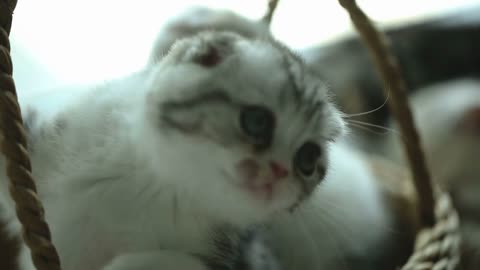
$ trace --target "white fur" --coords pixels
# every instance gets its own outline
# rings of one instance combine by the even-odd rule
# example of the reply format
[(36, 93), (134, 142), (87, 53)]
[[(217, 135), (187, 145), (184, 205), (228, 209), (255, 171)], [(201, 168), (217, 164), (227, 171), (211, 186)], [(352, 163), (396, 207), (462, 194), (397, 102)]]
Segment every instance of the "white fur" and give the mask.
[(352, 147), (342, 142), (331, 146), (331, 163), (326, 179), (320, 185), (309, 200), (302, 205), (294, 215), (284, 215), (273, 222), (273, 237), (283, 265), (288, 269), (345, 269), (345, 256), (375, 257), (376, 253), (373, 248), (379, 246), (388, 236), (390, 225), (388, 215), (382, 204), (379, 192), (374, 182), (374, 177), (360, 154), (353, 152)]
[[(160, 101), (188, 93), (194, 85), (199, 85), (207, 74), (195, 65), (181, 65), (170, 61), (176, 56), (173, 52), (171, 57), (148, 69), (125, 78), (96, 87), (84, 88), (54, 103), (55, 110), (50, 110), (52, 103), (36, 99), (21, 102), (24, 109), (31, 108), (39, 112), (39, 125), (32, 128), (33, 151), (32, 158), (33, 172), (52, 232), (53, 240), (59, 251), (64, 270), (87, 270), (100, 269), (113, 270), (134, 269), (191, 270), (203, 269), (203, 265), (195, 258), (186, 254), (209, 254), (212, 248), (209, 233), (217, 224), (228, 223), (242, 227), (272, 218), (276, 247), (284, 259), (287, 251), (291, 260), (284, 261), (288, 265), (304, 265), (310, 267), (336, 265), (341, 259), (336, 256), (342, 252), (362, 253), (364, 246), (371, 246), (384, 237), (387, 221), (368, 170), (359, 157), (342, 146), (332, 145), (331, 167), (326, 180), (306, 203), (293, 215), (276, 216), (281, 209), (291, 204), (299, 191), (285, 185), (278, 199), (270, 203), (254, 201), (230, 182), (217, 168), (229, 168), (238, 158), (235, 151), (229, 152), (205, 141), (177, 134), (173, 136), (158, 129), (155, 109)], [(249, 90), (253, 83), (257, 90), (277, 89), (276, 85), (286, 75), (273, 68), (281, 57), (264, 46), (255, 50), (247, 43), (240, 43), (239, 49), (256, 56), (231, 63), (240, 67), (221, 81), (226, 84), (235, 77)], [(32, 269), (28, 262), (22, 261), (24, 270)], [(328, 133), (330, 126), (338, 123), (327, 123), (323, 132)], [(289, 247), (294, 244), (299, 247), (291, 254)], [(264, 76), (270, 66), (272, 75)], [(11, 230), (18, 232), (18, 224)], [(2, 180), (7, 178), (2, 170)], [(376, 230), (372, 235), (372, 225)], [(23, 253), (22, 260), (28, 257)]]

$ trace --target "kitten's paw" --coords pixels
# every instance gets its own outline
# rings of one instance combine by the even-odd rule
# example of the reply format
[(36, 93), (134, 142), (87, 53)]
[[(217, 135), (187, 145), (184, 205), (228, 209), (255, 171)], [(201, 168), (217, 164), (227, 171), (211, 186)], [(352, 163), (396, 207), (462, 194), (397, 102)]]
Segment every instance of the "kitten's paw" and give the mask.
[(267, 242), (264, 238), (259, 235), (255, 235), (249, 242), (247, 242), (242, 254), (243, 267), (233, 270), (281, 270), (280, 264), (279, 262), (273, 253)]

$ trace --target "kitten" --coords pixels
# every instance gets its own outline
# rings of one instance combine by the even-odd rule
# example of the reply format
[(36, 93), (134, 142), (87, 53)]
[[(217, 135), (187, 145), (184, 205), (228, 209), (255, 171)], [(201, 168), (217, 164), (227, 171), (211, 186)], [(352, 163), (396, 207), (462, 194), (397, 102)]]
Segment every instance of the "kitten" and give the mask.
[[(480, 258), (480, 169), (478, 163), (480, 156), (480, 79), (463, 78), (427, 87), (414, 94), (410, 99), (415, 120), (422, 139), (428, 163), (434, 179), (451, 194), (453, 203), (460, 215), (464, 237), (465, 250), (469, 257), (462, 260), (465, 268), (469, 261), (477, 261), (471, 263), (472, 268), (464, 269), (477, 269)], [(403, 151), (398, 137), (391, 133), (385, 145), (386, 155), (398, 162), (404, 162)], [(396, 128), (392, 120), (391, 127)]]
[[(273, 243), (264, 246), (261, 241), (247, 245), (245, 258), (255, 258), (257, 250), (272, 250), (284, 269), (342, 269), (347, 261), (375, 258), (378, 252), (371, 249), (379, 246), (387, 236), (389, 218), (382, 205), (371, 174), (361, 158), (340, 143), (334, 143), (345, 130), (341, 114), (329, 100), (327, 87), (308, 71), (302, 61), (281, 44), (272, 40), (251, 40), (236, 34), (224, 32), (203, 32), (192, 37), (178, 41), (161, 60), (130, 76), (93, 87), (87, 87), (21, 102), (25, 113), (34, 175), (64, 270), (89, 269), (120, 270), (135, 269), (192, 270), (209, 269), (205, 259), (219, 251), (214, 237), (229, 227), (240, 234), (255, 225), (264, 225)], [(20, 258), (22, 269), (33, 269), (25, 247)], [(18, 233), (18, 224), (14, 224), (12, 231)]]

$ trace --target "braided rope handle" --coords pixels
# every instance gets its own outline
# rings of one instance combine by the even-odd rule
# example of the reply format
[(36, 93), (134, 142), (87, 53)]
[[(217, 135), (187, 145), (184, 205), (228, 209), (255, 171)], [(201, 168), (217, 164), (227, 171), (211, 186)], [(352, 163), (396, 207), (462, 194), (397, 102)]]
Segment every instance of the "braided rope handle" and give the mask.
[(395, 57), (391, 52), (385, 36), (376, 29), (368, 17), (358, 6), (354, 0), (338, 0), (340, 4), (349, 14), (352, 22), (366, 45), (385, 84), (385, 91), (389, 90), (392, 97), (389, 101), (390, 109), (397, 120), (401, 129), (403, 142), (405, 147), (417, 194), (423, 228), (417, 235), (414, 252), (402, 270), (452, 270), (460, 263), (460, 243), (459, 222), (457, 214), (451, 204), (449, 194), (437, 191), (435, 199), (430, 175), (421, 146), (420, 139), (415, 127), (411, 111), (407, 101), (406, 86)]
[(401, 270), (427, 270), (431, 269), (438, 270), (452, 270), (456, 268), (460, 261), (460, 247), (461, 239), (459, 231), (459, 221), (458, 216), (450, 201), (450, 197), (445, 193), (438, 197), (436, 205), (435, 214), (437, 222), (432, 228), (422, 230), (418, 233), (413, 254)]
[(7, 175), (10, 180), (9, 191), (16, 205), (16, 212), (19, 220), (22, 225), (22, 233), (24, 241), (30, 249), (34, 265), (39, 270), (60, 270), (60, 261), (56, 250), (51, 241), (51, 234), (48, 226), (44, 218), (44, 210), (41, 202), (37, 196), (35, 182), (32, 176), (31, 169), (31, 165), (27, 149), (27, 137), (24, 128), (14, 82), (12, 76), (13, 69), (10, 54), (9, 33), (11, 26), (13, 11), (16, 5), (16, 0), (0, 0), (0, 117), (1, 133), (2, 137), (0, 148), (6, 159), (6, 167)]

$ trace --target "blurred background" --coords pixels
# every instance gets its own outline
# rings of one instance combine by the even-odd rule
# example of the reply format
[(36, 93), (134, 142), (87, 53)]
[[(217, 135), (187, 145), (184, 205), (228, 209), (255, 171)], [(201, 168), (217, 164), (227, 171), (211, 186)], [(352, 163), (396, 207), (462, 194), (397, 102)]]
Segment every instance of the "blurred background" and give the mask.
[[(258, 19), (265, 13), (267, 1), (249, 0), (204, 0), (200, 1), (180, 0), (166, 2), (155, 0), (136, 0), (135, 2), (122, 0), (20, 0), (15, 11), (11, 35), (13, 46), (12, 54), (15, 66), (15, 75), (18, 79), (17, 84), (21, 94), (54, 84), (98, 81), (126, 74), (141, 67), (147, 59), (151, 44), (161, 25), (174, 15), (193, 5), (200, 5), (217, 9), (229, 9), (250, 19)], [(352, 31), (348, 17), (336, 1), (286, 0), (279, 4), (272, 27), (274, 36), (296, 49), (306, 48), (339, 38)], [(419, 1), (411, 0), (397, 1), (363, 0), (358, 3), (381, 25), (392, 25), (415, 21), (478, 5), (480, 0), (465, 0), (445, 1), (425, 0)]]
[[(433, 0), (405, 0), (401, 1), (359, 0), (359, 4), (387, 34), (405, 77), (416, 122), (424, 143), (429, 165), (433, 172), (434, 180), (450, 192), (462, 218), (462, 226), (465, 236), (465, 251), (464, 269), (479, 269), (480, 263), (480, 0), (437, 1)], [(153, 44), (165, 23), (176, 17), (176, 24), (195, 30), (212, 27), (228, 28), (230, 20), (246, 27), (261, 28), (259, 21), (266, 11), (268, 1), (248, 0), (238, 1), (218, 0), (189, 1), (185, 0), (167, 1), (140, 0), (134, 1), (114, 0), (20, 0), (15, 12), (11, 36), (15, 78), (20, 99), (44, 89), (71, 84), (94, 83), (125, 75), (144, 67), (149, 61)], [(352, 130), (350, 137), (352, 146), (401, 165), (405, 165), (400, 136), (385, 104), (386, 99), (383, 87), (365, 49), (352, 29), (349, 18), (337, 1), (281, 0), (273, 19), (271, 34), (298, 52), (312, 69), (329, 84), (336, 97), (335, 101), (344, 112)], [(235, 15), (214, 11), (178, 15), (192, 5), (235, 12)], [(184, 35), (168, 25), (159, 37), (175, 37)], [(210, 20), (219, 14), (226, 15), (219, 20)], [(165, 44), (167, 49), (172, 40), (167, 40)]]

